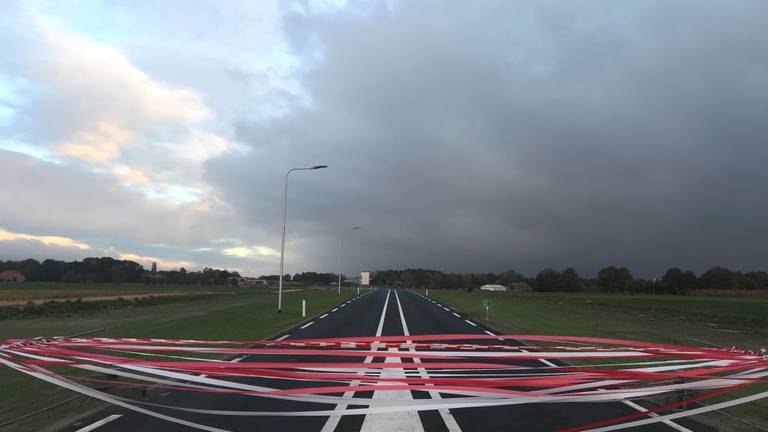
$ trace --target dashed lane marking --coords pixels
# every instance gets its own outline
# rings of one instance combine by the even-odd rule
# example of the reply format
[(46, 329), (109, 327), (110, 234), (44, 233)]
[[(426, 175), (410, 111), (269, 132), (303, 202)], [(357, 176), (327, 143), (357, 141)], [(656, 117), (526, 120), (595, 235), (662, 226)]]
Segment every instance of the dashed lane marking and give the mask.
[(456, 317), (460, 317), (460, 315), (454, 312), (451, 313)]
[(92, 424), (77, 430), (76, 432), (89, 432), (94, 430), (99, 427), (117, 419), (123, 416), (122, 415), (114, 414)]
[(464, 321), (471, 325), (476, 327), (477, 325), (477, 324), (471, 321), (467, 320)]
[(338, 310), (338, 308), (335, 308), (330, 311), (333, 312), (334, 312)]
[(310, 321), (310, 322), (300, 327), (300, 329), (304, 329), (312, 325), (313, 323), (314, 325), (314, 321)]
[(328, 316), (327, 312), (326, 314), (323, 315), (318, 318), (321, 319), (322, 319)]

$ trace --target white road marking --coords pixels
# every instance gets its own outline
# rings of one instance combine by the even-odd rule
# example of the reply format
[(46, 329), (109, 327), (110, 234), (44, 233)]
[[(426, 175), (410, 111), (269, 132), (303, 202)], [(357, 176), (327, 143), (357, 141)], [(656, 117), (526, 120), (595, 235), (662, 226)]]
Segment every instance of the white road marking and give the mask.
[(291, 336), (288, 334), (285, 335), (281, 336), (280, 338), (276, 339), (276, 341), (280, 341), (285, 339)]
[(89, 432), (94, 430), (99, 427), (117, 419), (123, 416), (122, 415), (114, 414), (92, 424), (77, 430), (76, 432)]
[(237, 358), (231, 361), (234, 362), (239, 362), (247, 358), (247, 356), (244, 356)]
[[(442, 418), (449, 432), (460, 432), (462, 431), (449, 410), (438, 410), (438, 412)], [(399, 296), (395, 292), (395, 297), (397, 301), (404, 336), (409, 336), (410, 334), (401, 304), (399, 300)], [(421, 368), (417, 369), (421, 378), (430, 378), (428, 373), (425, 369)], [(432, 399), (441, 399), (439, 392), (435, 391), (427, 391)], [(422, 362), (420, 358), (413, 358), (413, 363), (420, 363)], [(410, 351), (415, 352), (415, 348), (410, 348)], [(411, 343), (411, 341), (407, 339), (406, 343)], [(409, 391), (408, 395), (412, 395)]]
[(477, 325), (477, 324), (471, 321), (467, 320), (464, 321), (471, 325), (476, 327)]
[(300, 329), (304, 329), (312, 325), (313, 323), (314, 325), (314, 321), (310, 321), (310, 322), (300, 327)]
[[(682, 426), (670, 420), (664, 420), (661, 422), (668, 426), (681, 432), (694, 432), (689, 429)], [(641, 406), (629, 400), (623, 400), (622, 402), (627, 405), (641, 412), (647, 412), (648, 410)], [(648, 415), (651, 417), (657, 417), (660, 416), (656, 413), (652, 413)]]
[(322, 319), (328, 316), (327, 312), (326, 314), (323, 315), (318, 318), (321, 319)]
[(453, 315), (457, 317), (460, 317), (460, 315), (454, 312), (452, 312)]
[(338, 310), (338, 308), (335, 308), (330, 311), (333, 312), (334, 312)]
[(443, 307), (444, 310), (449, 311), (450, 311), (450, 309), (446, 307)]
[[(340, 415), (332, 415), (327, 420), (321, 431), (322, 432), (333, 432), (336, 428), (342, 416)], [(376, 332), (375, 336), (381, 336), (391, 290), (388, 290)], [(374, 357), (370, 356), (366, 356), (363, 362), (364, 364), (371, 363)], [(344, 393), (343, 397), (348, 398), (352, 397), (355, 393), (352, 391), (348, 391)], [(347, 408), (347, 404), (336, 405), (335, 410), (343, 410)], [(353, 386), (359, 385), (359, 381), (354, 381), (349, 384)], [(357, 375), (363, 375), (364, 371), (359, 371)], [(373, 349), (370, 351), (374, 351), (377, 349)]]

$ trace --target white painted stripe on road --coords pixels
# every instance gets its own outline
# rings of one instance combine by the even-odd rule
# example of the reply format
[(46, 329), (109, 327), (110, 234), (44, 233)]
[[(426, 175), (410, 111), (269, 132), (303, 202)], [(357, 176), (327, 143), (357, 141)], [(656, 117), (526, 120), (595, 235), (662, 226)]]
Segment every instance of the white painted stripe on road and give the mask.
[(471, 325), (477, 327), (477, 324), (471, 321), (467, 320), (464, 321)]
[(452, 312), (453, 315), (457, 317), (460, 317), (460, 315), (454, 312)]
[(338, 308), (335, 308), (330, 311), (333, 312), (334, 312), (338, 310)]
[(444, 310), (449, 311), (450, 311), (450, 309), (446, 307), (443, 307)]
[(94, 430), (99, 427), (117, 419), (123, 416), (122, 415), (114, 414), (92, 424), (77, 430), (76, 432), (89, 432)]
[[(437, 410), (443, 420), (449, 432), (460, 432), (462, 431), (450, 412), (447, 410)], [(402, 325), (404, 335), (409, 336), (410, 334), (398, 294), (395, 291), (395, 298), (396, 298)], [(428, 391), (428, 393), (432, 399), (443, 399), (438, 391)], [(416, 369), (417, 370), (421, 378), (429, 378), (429, 373), (423, 368)], [(413, 363), (422, 363), (421, 358), (413, 358)], [(410, 352), (415, 352), (415, 348), (410, 348)], [(406, 343), (411, 343), (411, 341), (407, 339)]]
[(242, 357), (237, 358), (231, 361), (234, 362), (239, 362), (247, 358), (246, 356), (242, 356)]
[(314, 325), (314, 321), (310, 321), (310, 322), (300, 327), (300, 329), (304, 329), (312, 325), (313, 323)]
[(288, 334), (285, 335), (281, 336), (280, 338), (276, 339), (276, 341), (280, 341), (285, 339), (291, 336)]
[(327, 312), (326, 314), (323, 315), (318, 318), (321, 319), (322, 319), (328, 316)]
[[(388, 290), (376, 332), (375, 336), (379, 337), (382, 335), (383, 327), (391, 291), (392, 290)], [(322, 432), (333, 432), (336, 428), (342, 416), (340, 415), (333, 415), (328, 418), (321, 431)], [(347, 409), (347, 404), (338, 404), (334, 409), (338, 411)], [(354, 395), (354, 391), (346, 391), (343, 396), (345, 398), (349, 398)], [(373, 359), (373, 356), (367, 356), (363, 361), (364, 364), (371, 363)], [(360, 381), (352, 381), (349, 385), (354, 386), (359, 385)], [(356, 373), (359, 375), (363, 375), (362, 371)], [(376, 349), (371, 349), (371, 351), (376, 351)]]
[[(661, 422), (668, 426), (681, 432), (693, 432), (693, 431), (678, 424), (670, 420), (664, 420)], [(622, 402), (627, 405), (641, 412), (647, 412), (648, 410), (641, 406), (629, 400), (623, 400)], [(654, 417), (659, 417), (658, 413), (650, 413), (649, 416)]]

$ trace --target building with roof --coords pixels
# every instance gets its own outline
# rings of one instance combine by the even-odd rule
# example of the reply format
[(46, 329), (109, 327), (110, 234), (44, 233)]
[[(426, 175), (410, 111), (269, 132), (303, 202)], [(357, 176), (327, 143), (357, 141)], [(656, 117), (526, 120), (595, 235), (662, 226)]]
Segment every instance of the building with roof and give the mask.
[(25, 276), (21, 273), (17, 271), (13, 270), (6, 271), (0, 272), (0, 282), (23, 282), (26, 280)]

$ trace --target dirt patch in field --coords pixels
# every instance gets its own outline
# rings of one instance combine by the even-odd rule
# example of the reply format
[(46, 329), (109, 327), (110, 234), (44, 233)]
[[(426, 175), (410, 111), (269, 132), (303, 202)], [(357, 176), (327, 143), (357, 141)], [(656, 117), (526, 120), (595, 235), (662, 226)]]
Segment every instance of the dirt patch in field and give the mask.
[(30, 298), (10, 300), (0, 300), (0, 306), (16, 306), (25, 305), (29, 303), (40, 304), (49, 301), (61, 301), (82, 299), (83, 302), (102, 301), (117, 300), (121, 298), (127, 300), (149, 297), (183, 296), (186, 295), (194, 296), (201, 295), (232, 295), (235, 293), (227, 292), (195, 292), (191, 293), (177, 292), (165, 292), (161, 293), (155, 292), (141, 292), (137, 293), (116, 295), (112, 293), (109, 295), (93, 295), (81, 296), (76, 293), (66, 293), (67, 295), (61, 296), (37, 298)]

